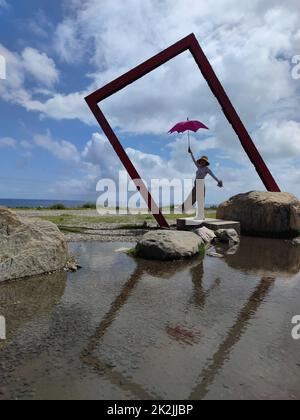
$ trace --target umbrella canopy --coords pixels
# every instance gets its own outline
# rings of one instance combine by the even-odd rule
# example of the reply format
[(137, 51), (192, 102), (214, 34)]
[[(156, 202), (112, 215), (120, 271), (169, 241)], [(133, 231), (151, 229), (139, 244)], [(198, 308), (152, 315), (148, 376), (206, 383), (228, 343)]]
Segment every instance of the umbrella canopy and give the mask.
[(200, 129), (206, 129), (208, 130), (209, 128), (201, 122), (199, 121), (193, 121), (187, 120), (189, 121), (180, 122), (175, 125), (169, 132), (171, 134), (176, 132), (181, 133), (188, 131), (191, 131), (196, 132)]

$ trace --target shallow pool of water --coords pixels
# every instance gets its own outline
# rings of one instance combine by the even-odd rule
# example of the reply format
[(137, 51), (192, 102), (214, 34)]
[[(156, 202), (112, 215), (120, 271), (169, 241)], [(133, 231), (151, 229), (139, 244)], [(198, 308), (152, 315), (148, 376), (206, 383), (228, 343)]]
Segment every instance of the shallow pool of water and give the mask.
[(103, 243), (70, 244), (70, 248), (79, 258), (84, 268), (76, 273), (63, 273), (0, 285), (0, 315), (6, 318), (7, 339), (0, 341), (0, 399), (240, 399), (267, 398), (300, 399), (300, 341), (292, 338), (292, 318), (300, 313), (300, 249), (284, 241), (244, 238), (239, 248), (218, 250), (224, 254), (224, 259), (207, 257), (186, 262), (170, 263), (147, 262), (135, 259), (117, 250), (133, 244)]

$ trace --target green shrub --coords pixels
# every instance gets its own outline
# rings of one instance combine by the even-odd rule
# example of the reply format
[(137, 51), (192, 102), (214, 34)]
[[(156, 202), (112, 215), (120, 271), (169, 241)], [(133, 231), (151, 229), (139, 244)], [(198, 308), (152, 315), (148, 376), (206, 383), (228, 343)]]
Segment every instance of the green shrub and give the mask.
[(96, 204), (92, 203), (86, 203), (82, 205), (82, 209), (94, 209), (92, 210), (96, 209)]
[(48, 208), (51, 210), (66, 210), (66, 206), (64, 204), (58, 203), (56, 204), (55, 204)]

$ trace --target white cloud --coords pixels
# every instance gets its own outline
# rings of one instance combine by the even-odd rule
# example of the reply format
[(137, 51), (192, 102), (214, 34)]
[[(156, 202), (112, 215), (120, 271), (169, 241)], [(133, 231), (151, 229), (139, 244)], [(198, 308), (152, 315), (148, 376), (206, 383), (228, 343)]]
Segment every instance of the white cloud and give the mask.
[(98, 133), (94, 133), (91, 138), (87, 143), (82, 153), (82, 161), (89, 165), (89, 172), (93, 173), (100, 179), (101, 177), (115, 179), (118, 177), (118, 172), (121, 168), (121, 165), (108, 140), (102, 135)]
[(32, 111), (38, 111), (43, 115), (56, 120), (68, 120), (77, 119), (87, 124), (94, 124), (95, 119), (89, 110), (88, 106), (84, 100), (86, 93), (75, 92), (71, 94), (66, 95), (60, 94), (53, 94), (50, 99), (48, 99), (44, 102), (39, 101), (32, 99), (26, 101), (25, 105), (27, 110)]
[[(0, 44), (0, 54), (6, 59), (6, 72), (7, 78), (0, 83), (0, 98), (6, 101), (20, 105), (28, 110), (36, 110), (41, 111), (45, 105), (41, 102), (34, 99), (34, 90), (38, 92), (41, 87), (52, 87), (52, 85), (58, 81), (59, 73), (55, 66), (55, 62), (45, 54), (31, 48), (25, 48), (21, 54), (12, 52)], [(29, 78), (32, 78), (34, 83), (36, 84), (34, 88), (30, 89), (27, 86)], [(49, 93), (53, 96), (53, 91)]]
[(40, 52), (33, 48), (27, 47), (22, 51), (23, 66), (26, 72), (34, 77), (38, 81), (44, 85), (49, 87), (54, 85), (59, 79), (59, 73), (55, 65), (54, 61), (45, 54)]
[(17, 144), (17, 141), (15, 139), (8, 137), (4, 137), (6, 138), (0, 138), (0, 148), (15, 148)]
[(45, 134), (35, 135), (34, 137), (34, 141), (36, 145), (47, 150), (53, 154), (53, 155), (62, 160), (70, 162), (74, 162), (76, 163), (80, 162), (80, 156), (78, 151), (75, 145), (68, 141), (62, 140), (55, 140), (49, 131)]
[[(175, 170), (184, 174), (191, 174), (191, 168), (193, 168), (189, 155), (187, 153), (188, 147), (188, 143), (185, 135), (181, 135), (176, 138), (170, 138), (170, 143), (165, 147), (170, 150), (170, 154), (171, 164), (174, 169)], [(200, 140), (201, 139), (191, 136), (190, 140), (192, 149), (196, 156), (205, 154), (209, 154), (210, 151), (217, 148), (217, 139), (213, 137)]]
[(261, 149), (264, 155), (268, 156), (268, 159), (279, 159), (283, 160), (300, 159), (300, 122), (293, 121), (279, 120), (272, 119), (264, 122), (260, 128), (256, 131), (254, 136), (256, 143)]
[(20, 140), (20, 146), (25, 149), (30, 150), (34, 148), (34, 147), (33, 143), (30, 142), (26, 140), (22, 140), (21, 142)]
[(77, 28), (72, 24), (72, 20), (67, 19), (58, 25), (55, 36), (54, 40), (55, 48), (59, 53), (62, 59), (68, 62), (75, 62), (79, 60), (84, 54), (83, 48), (78, 48), (77, 37)]
[(32, 152), (29, 151), (33, 149), (34, 149), (34, 145), (30, 142), (26, 140), (23, 140), (19, 141), (14, 138), (8, 137), (3, 137), (5, 138), (0, 138), (0, 147), (5, 148), (14, 148), (14, 149), (18, 146), (19, 146), (23, 149), (28, 150), (22, 155), (25, 155)]

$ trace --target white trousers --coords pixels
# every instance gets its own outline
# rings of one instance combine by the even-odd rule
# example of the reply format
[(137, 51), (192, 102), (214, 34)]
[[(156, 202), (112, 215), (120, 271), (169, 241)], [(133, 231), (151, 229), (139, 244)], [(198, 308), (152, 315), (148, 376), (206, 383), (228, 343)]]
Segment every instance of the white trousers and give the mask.
[[(184, 209), (187, 213), (192, 208), (195, 201), (197, 202), (197, 212), (195, 220), (205, 220), (205, 180), (203, 179), (197, 179), (195, 183), (195, 186), (185, 201), (183, 205)], [(196, 193), (196, 198), (195, 195), (195, 191)]]

